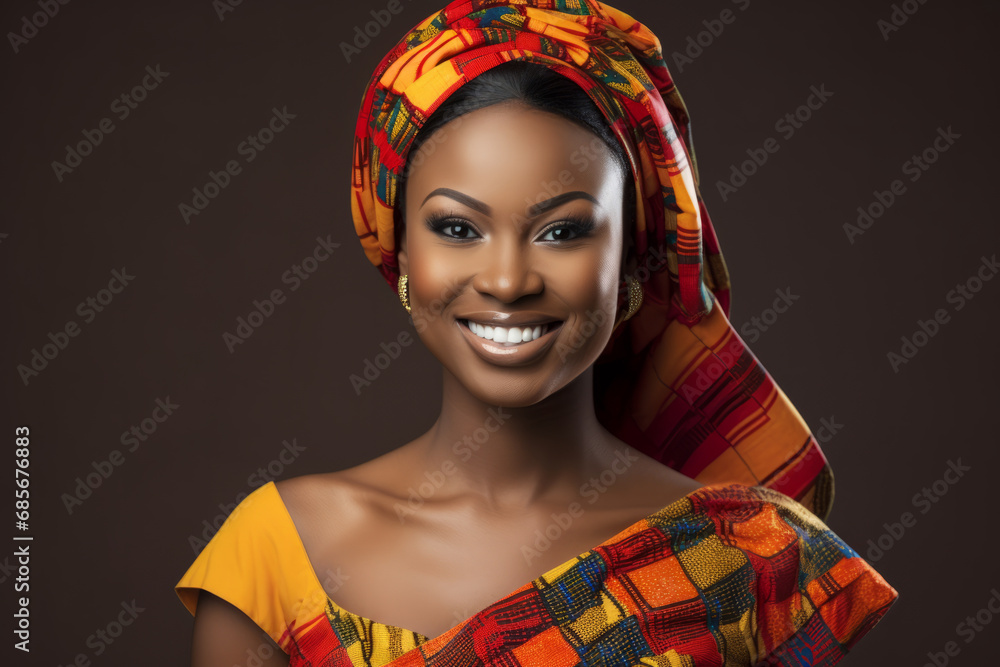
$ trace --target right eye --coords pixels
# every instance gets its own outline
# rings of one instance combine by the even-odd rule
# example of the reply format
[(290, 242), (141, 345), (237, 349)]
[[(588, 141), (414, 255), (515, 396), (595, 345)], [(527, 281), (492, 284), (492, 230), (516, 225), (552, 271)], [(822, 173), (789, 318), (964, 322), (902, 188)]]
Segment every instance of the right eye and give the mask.
[(471, 225), (468, 221), (448, 215), (449, 216), (434, 217), (430, 218), (427, 223), (430, 228), (436, 233), (445, 237), (458, 240), (467, 240), (479, 237), (472, 229)]

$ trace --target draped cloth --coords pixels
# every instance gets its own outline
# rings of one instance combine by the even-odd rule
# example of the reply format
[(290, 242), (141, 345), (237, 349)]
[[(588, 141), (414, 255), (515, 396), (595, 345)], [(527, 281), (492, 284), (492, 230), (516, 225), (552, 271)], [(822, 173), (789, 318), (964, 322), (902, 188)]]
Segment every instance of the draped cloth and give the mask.
[[(236, 507), (174, 588), (189, 612), (196, 614), (200, 590), (211, 592), (241, 610), (288, 655), (291, 667), (609, 667), (728, 667), (764, 665), (827, 667), (838, 663), (885, 615), (899, 595), (875, 570), (814, 515), (791, 498), (763, 486), (707, 485), (631, 524), (584, 553), (570, 557), (435, 637), (358, 614), (338, 604), (327, 592), (351, 585), (351, 569), (315, 567), (273, 480), (256, 489)], [(256, 641), (237, 661), (256, 665), (276, 650)], [(557, 538), (548, 548), (560, 549)], [(491, 576), (486, 562), (483, 577)]]
[(365, 91), (355, 131), (351, 194), (353, 224), (366, 255), (395, 293), (399, 276), (395, 230), (399, 220), (398, 189), (410, 146), (428, 117), (459, 87), (491, 68), (516, 59), (541, 64), (576, 82), (598, 106), (627, 155), (636, 189), (636, 215), (632, 231), (644, 300), (637, 314), (617, 328), (595, 364), (595, 410), (602, 425), (621, 440), (666, 465), (705, 484), (733, 483), (764, 486), (791, 497), (825, 521), (832, 507), (835, 486), (831, 467), (804, 419), (729, 322), (730, 278), (713, 225), (699, 190), (699, 178), (687, 108), (665, 64), (658, 38), (647, 27), (622, 11), (593, 0), (457, 0), (413, 27), (380, 61)]
[[(700, 193), (687, 110), (664, 64), (656, 36), (628, 15), (592, 0), (466, 1), (456, 2), (416, 25), (380, 62), (365, 93), (356, 130), (352, 192), (355, 227), (366, 254), (394, 291), (398, 272), (394, 235), (399, 177), (415, 134), (451, 92), (490, 68), (515, 59), (540, 63), (575, 81), (595, 101), (627, 152), (636, 186), (637, 214), (633, 231), (645, 301), (636, 315), (617, 328), (595, 365), (595, 407), (602, 424), (621, 439), (663, 463), (702, 482), (702, 487), (543, 573), (435, 637), (357, 614), (335, 602), (342, 572), (312, 561), (274, 482), (264, 484), (240, 502), (174, 588), (187, 609), (195, 615), (200, 592), (209, 591), (241, 610), (289, 656), (289, 665), (339, 667), (469, 667), (491, 665), (534, 667), (727, 667), (741, 665), (835, 665), (885, 614), (899, 594), (862, 558), (823, 523), (833, 499), (833, 478), (826, 459), (802, 418), (728, 322), (730, 278)], [(399, 551), (397, 571), (385, 573), (391, 586), (402, 586), (414, 573), (405, 550)], [(530, 548), (566, 552), (551, 527)], [(267, 658), (274, 649), (263, 643), (248, 655)], [(337, 520), (327, 505), (308, 509)]]

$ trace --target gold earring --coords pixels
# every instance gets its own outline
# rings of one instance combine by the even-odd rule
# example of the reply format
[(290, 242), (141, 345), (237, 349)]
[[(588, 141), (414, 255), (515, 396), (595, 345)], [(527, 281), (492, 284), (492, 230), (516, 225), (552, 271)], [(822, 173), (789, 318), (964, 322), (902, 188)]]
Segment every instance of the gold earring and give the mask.
[(629, 289), (629, 302), (628, 309), (625, 316), (622, 321), (627, 320), (633, 316), (641, 306), (643, 299), (643, 291), (640, 282), (631, 276), (624, 276)]
[(408, 274), (403, 274), (398, 278), (397, 291), (402, 304), (408, 313), (411, 312), (411, 307), (409, 303), (408, 286)]

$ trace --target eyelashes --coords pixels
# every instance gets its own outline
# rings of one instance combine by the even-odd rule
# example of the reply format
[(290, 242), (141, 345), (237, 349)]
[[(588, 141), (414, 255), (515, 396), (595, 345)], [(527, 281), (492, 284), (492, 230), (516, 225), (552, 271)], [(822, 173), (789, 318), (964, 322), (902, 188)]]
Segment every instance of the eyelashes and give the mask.
[[(426, 220), (426, 224), (429, 229), (440, 236), (457, 241), (467, 241), (478, 237), (475, 233), (473, 224), (455, 212), (449, 211), (430, 214)], [(546, 242), (566, 242), (589, 236), (597, 225), (591, 216), (578, 213), (570, 213), (546, 227), (540, 232), (540, 236), (544, 237), (557, 230), (565, 230), (572, 234), (570, 238), (554, 239)], [(455, 226), (465, 228), (475, 236), (456, 236), (445, 231), (454, 231)]]

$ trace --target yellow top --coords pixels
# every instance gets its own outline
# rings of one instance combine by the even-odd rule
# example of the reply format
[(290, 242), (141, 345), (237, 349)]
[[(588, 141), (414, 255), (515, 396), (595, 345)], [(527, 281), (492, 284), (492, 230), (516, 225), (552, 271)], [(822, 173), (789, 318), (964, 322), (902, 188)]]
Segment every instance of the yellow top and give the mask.
[(305, 554), (305, 549), (273, 481), (252, 491), (233, 511), (175, 586), (175, 590), (181, 601), (193, 616), (196, 611), (199, 589), (207, 590), (239, 608), (272, 638), (285, 652), (289, 652), (290, 630), (305, 630), (303, 626), (323, 615), (328, 598)]

